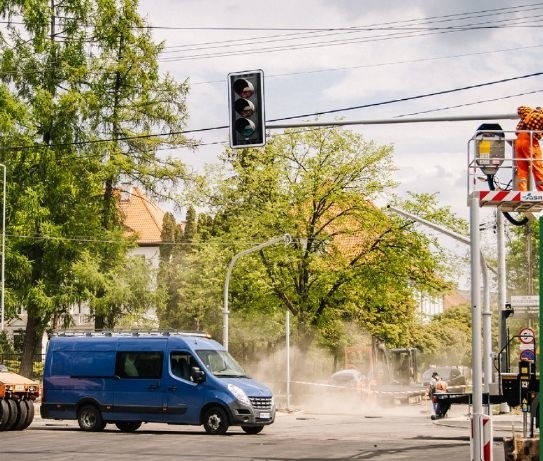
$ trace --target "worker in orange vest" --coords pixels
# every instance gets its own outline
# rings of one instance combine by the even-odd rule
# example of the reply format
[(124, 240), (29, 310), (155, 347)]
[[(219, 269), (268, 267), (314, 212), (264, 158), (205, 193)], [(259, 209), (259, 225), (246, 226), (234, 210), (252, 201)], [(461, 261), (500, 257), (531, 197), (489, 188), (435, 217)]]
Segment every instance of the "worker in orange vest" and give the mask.
[(517, 138), (514, 143), (514, 155), (516, 167), (516, 190), (527, 191), (528, 187), (528, 179), (531, 171), (535, 180), (535, 186), (538, 191), (543, 191), (543, 161), (539, 141), (543, 134), (543, 110), (539, 107), (533, 108), (526, 106), (520, 106), (517, 110), (520, 119), (516, 127), (517, 133)]

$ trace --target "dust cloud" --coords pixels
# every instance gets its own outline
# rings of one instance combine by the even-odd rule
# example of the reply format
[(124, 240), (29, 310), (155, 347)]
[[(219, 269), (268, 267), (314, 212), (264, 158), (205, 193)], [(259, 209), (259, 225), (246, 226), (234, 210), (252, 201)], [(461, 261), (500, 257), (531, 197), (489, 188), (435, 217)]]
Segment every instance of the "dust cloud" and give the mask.
[[(378, 388), (374, 388), (375, 392), (370, 392), (366, 389), (362, 389), (347, 385), (341, 386), (333, 384), (330, 378), (335, 371), (333, 357), (325, 352), (320, 350), (312, 349), (304, 353), (295, 347), (291, 347), (288, 352), (285, 348), (276, 351), (256, 363), (246, 365), (246, 369), (251, 376), (269, 386), (273, 391), (278, 410), (289, 412), (300, 412), (318, 414), (347, 414), (374, 417), (388, 415), (397, 415), (430, 414), (431, 409), (429, 401), (424, 400), (411, 405), (405, 404), (401, 405), (385, 393), (381, 393)], [(290, 374), (290, 387), (287, 388), (287, 378)], [(287, 369), (287, 359), (291, 365), (288, 373)]]

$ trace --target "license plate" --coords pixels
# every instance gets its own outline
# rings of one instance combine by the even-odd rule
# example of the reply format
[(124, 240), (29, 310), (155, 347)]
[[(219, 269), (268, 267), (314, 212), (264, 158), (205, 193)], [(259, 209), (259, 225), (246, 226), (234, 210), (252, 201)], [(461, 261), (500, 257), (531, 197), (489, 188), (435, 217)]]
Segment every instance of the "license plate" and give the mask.
[(15, 385), (15, 391), (24, 391), (25, 389), (24, 390), (24, 385)]
[(260, 413), (259, 417), (263, 419), (269, 419), (271, 418), (271, 414), (268, 412), (260, 412)]

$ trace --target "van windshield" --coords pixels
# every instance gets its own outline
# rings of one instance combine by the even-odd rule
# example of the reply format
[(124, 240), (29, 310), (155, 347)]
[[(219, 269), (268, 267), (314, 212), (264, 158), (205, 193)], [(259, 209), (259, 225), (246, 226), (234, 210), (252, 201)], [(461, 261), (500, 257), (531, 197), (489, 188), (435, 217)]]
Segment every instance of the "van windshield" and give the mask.
[(247, 377), (245, 372), (243, 369), (227, 351), (219, 350), (196, 350), (197, 354), (204, 364), (209, 372), (218, 377)]

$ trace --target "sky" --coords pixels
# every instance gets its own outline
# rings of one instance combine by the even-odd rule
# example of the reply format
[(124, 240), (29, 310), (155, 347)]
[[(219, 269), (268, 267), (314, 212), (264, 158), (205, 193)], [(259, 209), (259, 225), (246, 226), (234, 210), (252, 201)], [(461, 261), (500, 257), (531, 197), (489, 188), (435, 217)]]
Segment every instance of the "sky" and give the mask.
[[(542, 76), (517, 78), (541, 71), (543, 2), (508, 0), (409, 0), (337, 0), (333, 1), (307, 0), (255, 0), (251, 2), (204, 0), (141, 0), (140, 12), (154, 28), (153, 36), (166, 44), (160, 59), (161, 69), (170, 73), (178, 80), (190, 79), (188, 130), (228, 125), (227, 73), (255, 69), (265, 71), (266, 120), (383, 102), (514, 78), (507, 82), (390, 104), (324, 115), (318, 120), (358, 120), (391, 118), (411, 114), (415, 117), (431, 117), (515, 114), (519, 105), (541, 106), (543, 86)], [(394, 145), (395, 179), (400, 183), (395, 193), (405, 195), (407, 191), (437, 194), (440, 205), (449, 207), (461, 217), (468, 219), (467, 192), (467, 144), (481, 123), (477, 121), (354, 126), (349, 127), (380, 144)], [(228, 130), (223, 128), (194, 136), (204, 144), (194, 152), (184, 150), (174, 154), (195, 170), (201, 170), (205, 163), (213, 163), (224, 147), (216, 142), (228, 143)], [(517, 120), (496, 120), (512, 136)], [(313, 121), (314, 116), (294, 121)]]

